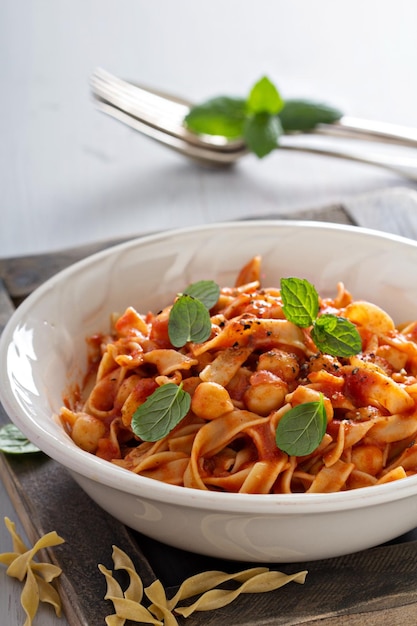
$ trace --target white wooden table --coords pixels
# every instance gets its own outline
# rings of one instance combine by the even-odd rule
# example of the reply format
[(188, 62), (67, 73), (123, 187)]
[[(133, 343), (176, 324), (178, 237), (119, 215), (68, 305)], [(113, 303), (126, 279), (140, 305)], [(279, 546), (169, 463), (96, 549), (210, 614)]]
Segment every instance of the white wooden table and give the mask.
[[(417, 4), (410, 0), (368, 0), (365, 4), (359, 0), (292, 0), (262, 0), (256, 4), (248, 0), (212, 0), (206, 7), (191, 0), (54, 0), (2, 0), (0, 7), (0, 179), (1, 203), (0, 258), (56, 250), (102, 239), (138, 234), (160, 229), (302, 209), (341, 201), (360, 193), (399, 185), (417, 188), (416, 184), (378, 168), (305, 155), (277, 151), (261, 162), (251, 155), (230, 171), (203, 169), (96, 112), (90, 96), (88, 79), (98, 65), (121, 76), (177, 93), (197, 101), (219, 94), (242, 95), (265, 73), (278, 84), (284, 97), (306, 96), (331, 102), (352, 115), (383, 120), (417, 127), (416, 32)], [(8, 578), (0, 567), (0, 624), (14, 626), (25, 622), (19, 604), (20, 584)], [(17, 521), (17, 516), (0, 484), (0, 551), (10, 550), (9, 537), (1, 521), (5, 515)], [(42, 608), (35, 622), (44, 626), (65, 625), (65, 619), (57, 620), (49, 608)]]

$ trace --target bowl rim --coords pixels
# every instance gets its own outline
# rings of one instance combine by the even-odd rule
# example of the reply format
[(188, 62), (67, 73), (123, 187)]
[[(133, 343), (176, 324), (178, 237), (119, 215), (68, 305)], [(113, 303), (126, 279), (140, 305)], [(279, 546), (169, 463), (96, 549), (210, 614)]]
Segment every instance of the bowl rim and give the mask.
[(139, 236), (97, 252), (72, 264), (51, 277), (31, 293), (18, 307), (7, 322), (0, 337), (0, 371), (4, 372), (5, 382), (0, 388), (0, 399), (8, 416), (22, 431), (29, 438), (49, 456), (75, 475), (140, 498), (158, 500), (188, 508), (219, 510), (230, 513), (265, 514), (287, 514), (335, 512), (349, 508), (362, 508), (400, 500), (417, 494), (417, 475), (408, 477), (395, 482), (335, 493), (299, 494), (247, 494), (206, 491), (168, 484), (136, 474), (82, 450), (73, 443), (69, 436), (59, 439), (35, 421), (33, 417), (18, 404), (10, 387), (7, 363), (7, 352), (12, 339), (13, 331), (25, 314), (44, 294), (69, 276), (76, 274), (96, 261), (145, 244), (187, 234), (215, 231), (227, 228), (238, 228), (249, 229), (255, 226), (270, 229), (304, 229), (334, 231), (343, 231), (361, 237), (369, 237), (417, 248), (417, 241), (398, 235), (352, 225), (318, 221), (273, 219), (254, 219), (220, 222), (163, 231)]

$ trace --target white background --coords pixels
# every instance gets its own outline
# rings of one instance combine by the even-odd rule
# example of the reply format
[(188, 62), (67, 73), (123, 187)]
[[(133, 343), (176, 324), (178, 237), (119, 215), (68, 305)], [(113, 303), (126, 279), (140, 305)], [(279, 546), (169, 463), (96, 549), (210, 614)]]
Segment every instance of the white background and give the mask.
[(313, 97), (340, 106), (347, 114), (417, 126), (416, 36), (417, 4), (411, 0), (314, 0), (261, 0), (256, 3), (245, 0), (212, 0), (208, 4), (185, 0), (3, 0), (0, 9), (0, 138), (0, 179), (2, 227), (0, 231), (0, 257), (50, 250), (99, 239), (224, 219), (318, 205), (366, 190), (401, 184), (401, 178), (373, 167), (278, 151), (261, 161), (250, 155), (230, 172), (208, 170), (190, 164), (181, 157), (96, 111), (90, 95), (89, 76), (98, 65), (112, 73), (200, 101), (218, 94), (245, 95), (253, 83), (265, 73), (278, 85), (284, 97)]

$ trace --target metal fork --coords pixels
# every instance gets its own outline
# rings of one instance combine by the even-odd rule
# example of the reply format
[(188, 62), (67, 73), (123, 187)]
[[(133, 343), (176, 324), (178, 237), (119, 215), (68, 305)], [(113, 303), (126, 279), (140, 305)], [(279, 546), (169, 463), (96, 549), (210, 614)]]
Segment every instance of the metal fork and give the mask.
[[(96, 69), (91, 78), (91, 88), (98, 109), (121, 122), (188, 157), (208, 165), (220, 167), (231, 165), (249, 153), (242, 140), (232, 140), (219, 136), (200, 135), (190, 132), (184, 125), (184, 119), (193, 104), (182, 98), (131, 83), (121, 79), (101, 69)], [(353, 139), (411, 148), (417, 148), (417, 129), (343, 116), (336, 124), (321, 124), (308, 134), (297, 133), (284, 135), (280, 139), (279, 149), (290, 150), (340, 158), (383, 167), (417, 182), (417, 159), (377, 152), (369, 153), (342, 148), (311, 145), (312, 135), (345, 140)]]

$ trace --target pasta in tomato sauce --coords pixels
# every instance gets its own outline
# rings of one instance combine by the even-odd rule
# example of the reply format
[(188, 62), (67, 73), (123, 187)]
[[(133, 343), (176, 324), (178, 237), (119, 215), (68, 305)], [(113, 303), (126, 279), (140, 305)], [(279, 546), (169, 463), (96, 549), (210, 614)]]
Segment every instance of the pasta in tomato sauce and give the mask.
[[(261, 259), (255, 256), (240, 272), (233, 287), (221, 287), (218, 302), (210, 309), (211, 335), (201, 343), (188, 342), (179, 349), (170, 344), (168, 324), (172, 303), (157, 313), (140, 314), (132, 306), (113, 320), (111, 332), (88, 338), (94, 357), (82, 400), (67, 402), (59, 414), (63, 425), (76, 444), (87, 451), (135, 473), (171, 484), (198, 489), (258, 494), (334, 492), (381, 484), (417, 473), (417, 321), (396, 328), (390, 316), (375, 304), (354, 300), (343, 284), (339, 282), (334, 298), (319, 298), (319, 315), (328, 313), (345, 318), (354, 324), (360, 335), (362, 349), (357, 355), (340, 358), (319, 352), (307, 328), (300, 328), (285, 318), (280, 289), (261, 285)], [(191, 396), (190, 410), (167, 435), (156, 441), (142, 441), (132, 430), (132, 416), (154, 391), (167, 383), (178, 385)], [(315, 450), (306, 456), (291, 456), (278, 448), (275, 435), (279, 421), (292, 407), (323, 398), (327, 421), (326, 432)]]

